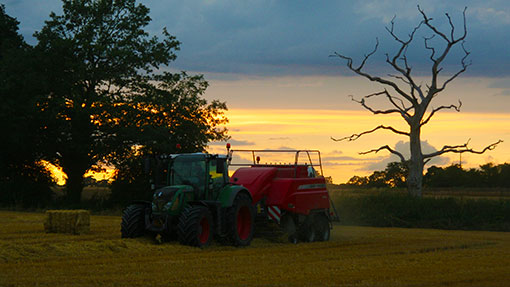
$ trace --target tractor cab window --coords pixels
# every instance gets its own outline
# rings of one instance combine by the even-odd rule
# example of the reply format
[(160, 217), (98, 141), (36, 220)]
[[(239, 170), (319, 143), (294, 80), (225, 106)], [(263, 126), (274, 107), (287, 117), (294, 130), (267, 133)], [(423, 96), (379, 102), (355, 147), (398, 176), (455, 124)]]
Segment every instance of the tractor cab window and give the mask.
[(196, 192), (202, 192), (205, 190), (206, 176), (206, 170), (205, 161), (204, 157), (200, 156), (179, 156), (174, 159), (172, 166), (171, 175), (172, 185), (191, 185)]
[(212, 185), (214, 190), (223, 186), (225, 182), (226, 162), (224, 159), (217, 159), (215, 160), (211, 160), (209, 163), (209, 177), (210, 181), (209, 181)]

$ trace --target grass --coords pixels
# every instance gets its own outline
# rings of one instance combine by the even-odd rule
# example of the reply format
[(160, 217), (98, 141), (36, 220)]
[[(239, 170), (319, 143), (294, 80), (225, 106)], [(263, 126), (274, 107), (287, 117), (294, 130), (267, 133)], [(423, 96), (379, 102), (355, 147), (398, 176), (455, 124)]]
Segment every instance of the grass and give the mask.
[(81, 235), (46, 234), (43, 227), (44, 213), (10, 212), (0, 211), (0, 286), (440, 286), (507, 286), (510, 281), (510, 233), (491, 232), (334, 226), (330, 242), (304, 243), (295, 245), (270, 242), (262, 238), (255, 238), (250, 247), (243, 248), (215, 245), (203, 250), (179, 245), (174, 242), (158, 244), (148, 239), (120, 239), (120, 217), (110, 216), (91, 216), (91, 234)]

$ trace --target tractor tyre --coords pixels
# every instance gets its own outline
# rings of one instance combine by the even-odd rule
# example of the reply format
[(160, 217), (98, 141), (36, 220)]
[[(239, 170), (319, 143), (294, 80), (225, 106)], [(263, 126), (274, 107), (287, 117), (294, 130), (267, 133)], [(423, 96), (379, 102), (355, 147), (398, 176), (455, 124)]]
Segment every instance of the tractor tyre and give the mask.
[(255, 210), (252, 204), (251, 198), (247, 194), (243, 193), (239, 193), (234, 200), (233, 205), (227, 211), (227, 227), (229, 231), (228, 238), (233, 246), (249, 246), (253, 238), (255, 218)]
[(330, 226), (329, 219), (323, 214), (317, 214), (314, 219), (314, 226), (316, 234), (316, 240), (319, 241), (328, 241), (330, 237)]
[(178, 238), (181, 244), (185, 245), (194, 246), (202, 248), (207, 246), (212, 242), (214, 228), (213, 227), (213, 219), (210, 211), (207, 207), (199, 205), (194, 206), (189, 206), (185, 208), (180, 217), (177, 229)]
[(145, 215), (146, 205), (142, 204), (133, 204), (126, 207), (123, 212), (121, 226), (121, 238), (134, 238), (143, 236), (145, 233)]

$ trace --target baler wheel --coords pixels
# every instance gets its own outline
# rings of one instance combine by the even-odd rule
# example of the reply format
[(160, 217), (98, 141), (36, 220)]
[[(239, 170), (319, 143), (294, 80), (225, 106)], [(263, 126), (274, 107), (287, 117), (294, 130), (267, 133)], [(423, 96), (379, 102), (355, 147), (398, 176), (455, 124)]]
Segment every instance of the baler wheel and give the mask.
[(133, 204), (126, 207), (123, 212), (121, 226), (121, 238), (131, 238), (140, 237), (145, 234), (145, 213), (146, 205), (140, 204)]
[(306, 242), (313, 242), (317, 240), (317, 235), (316, 230), (314, 226), (315, 221), (315, 217), (314, 214), (309, 214), (311, 215), (308, 215), (304, 223), (301, 224), (298, 229), (298, 235), (299, 241)]
[(177, 228), (178, 236), (180, 243), (184, 245), (194, 246), (203, 248), (209, 245), (213, 237), (213, 221), (211, 213), (207, 207), (199, 205), (197, 206), (189, 206), (181, 214)]
[(291, 214), (287, 213), (281, 217), (280, 224), (283, 231), (286, 235), (289, 242), (295, 244), (299, 241), (298, 240), (296, 232), (296, 225), (294, 219)]
[(316, 232), (315, 228), (311, 225), (304, 225), (301, 234), (301, 240), (305, 242), (314, 242), (316, 239)]
[(316, 231), (316, 240), (319, 241), (328, 241), (330, 237), (330, 227), (328, 218), (323, 214), (317, 214), (314, 219), (315, 223), (314, 222), (314, 227)]
[(255, 212), (252, 203), (251, 198), (247, 194), (243, 193), (239, 193), (234, 200), (232, 207), (229, 208), (227, 212), (227, 225), (229, 229), (229, 238), (231, 242), (234, 246), (248, 246), (251, 242), (253, 238), (254, 226), (254, 216)]

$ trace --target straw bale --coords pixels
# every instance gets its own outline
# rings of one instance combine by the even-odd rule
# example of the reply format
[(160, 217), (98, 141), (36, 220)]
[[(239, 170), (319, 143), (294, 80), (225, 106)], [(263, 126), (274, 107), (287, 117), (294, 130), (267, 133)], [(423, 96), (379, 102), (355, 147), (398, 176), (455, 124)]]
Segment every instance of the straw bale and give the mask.
[(44, 224), (45, 231), (48, 233), (62, 233), (81, 234), (90, 232), (90, 212), (87, 210), (46, 210), (46, 218)]

